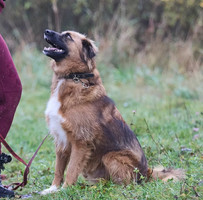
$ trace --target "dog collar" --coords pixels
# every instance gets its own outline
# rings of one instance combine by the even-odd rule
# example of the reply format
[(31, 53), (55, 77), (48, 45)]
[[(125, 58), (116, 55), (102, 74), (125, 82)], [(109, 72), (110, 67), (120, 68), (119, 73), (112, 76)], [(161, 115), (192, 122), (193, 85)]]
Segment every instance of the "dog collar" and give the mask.
[(82, 86), (85, 88), (89, 88), (90, 84), (89, 83), (85, 83), (80, 79), (87, 79), (95, 76), (94, 75), (93, 73), (72, 73), (70, 74), (59, 78), (63, 79), (61, 78), (67, 79), (71, 79), (76, 83), (82, 83)]
[(94, 74), (92, 73), (72, 73), (68, 75), (67, 75), (61, 78), (70, 79), (86, 79), (92, 77), (94, 77)]

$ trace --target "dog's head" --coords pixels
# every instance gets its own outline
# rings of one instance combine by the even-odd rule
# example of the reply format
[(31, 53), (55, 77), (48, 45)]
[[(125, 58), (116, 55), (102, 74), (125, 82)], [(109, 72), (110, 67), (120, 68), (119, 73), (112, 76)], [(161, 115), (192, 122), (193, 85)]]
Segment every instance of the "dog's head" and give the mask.
[(71, 31), (67, 31), (60, 33), (50, 30), (46, 29), (44, 33), (44, 39), (52, 46), (47, 48), (47, 47), (44, 48), (43, 53), (48, 56), (55, 60), (56, 64), (62, 66), (60, 65), (66, 64), (66, 66), (72, 66), (72, 67), (76, 66), (76, 64), (81, 66), (85, 69), (85, 65), (90, 71), (92, 67), (92, 61), (95, 56), (96, 56), (97, 48), (91, 40), (87, 38), (83, 35), (77, 32)]

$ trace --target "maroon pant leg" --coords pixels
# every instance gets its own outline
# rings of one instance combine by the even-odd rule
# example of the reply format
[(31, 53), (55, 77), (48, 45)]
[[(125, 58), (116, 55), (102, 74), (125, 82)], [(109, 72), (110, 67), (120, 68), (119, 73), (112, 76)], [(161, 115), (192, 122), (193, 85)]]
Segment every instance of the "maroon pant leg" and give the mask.
[[(11, 126), (16, 109), (21, 97), (22, 87), (19, 76), (18, 75), (9, 50), (6, 44), (1, 35), (0, 36), (0, 133), (5, 139)], [(1, 145), (0, 147), (0, 154), (1, 152)]]

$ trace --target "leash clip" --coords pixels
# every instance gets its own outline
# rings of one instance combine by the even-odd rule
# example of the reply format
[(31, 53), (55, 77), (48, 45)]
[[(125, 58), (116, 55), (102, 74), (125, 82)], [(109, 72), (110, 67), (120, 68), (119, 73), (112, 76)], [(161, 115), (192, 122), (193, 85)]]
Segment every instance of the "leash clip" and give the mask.
[(82, 86), (85, 88), (89, 88), (89, 84), (87, 84), (83, 82), (82, 81)]
[(79, 83), (80, 81), (80, 79), (75, 75), (74, 74), (73, 80), (75, 83)]
[(81, 80), (79, 80), (81, 79), (76, 76), (78, 75), (74, 75), (73, 80), (76, 84), (80, 82), (82, 83), (83, 88), (89, 88), (89, 84), (85, 83)]

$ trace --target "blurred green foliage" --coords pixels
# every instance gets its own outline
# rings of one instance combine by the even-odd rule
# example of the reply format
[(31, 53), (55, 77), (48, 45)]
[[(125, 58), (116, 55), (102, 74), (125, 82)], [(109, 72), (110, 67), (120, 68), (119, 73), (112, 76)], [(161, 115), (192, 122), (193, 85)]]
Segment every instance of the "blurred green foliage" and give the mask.
[[(202, 72), (200, 68), (203, 60), (202, 37), (203, 0), (74, 0), (24, 0), (12, 1), (6, 0), (7, 7), (0, 16), (0, 32), (6, 40), (10, 48), (14, 52), (13, 57), (23, 84), (23, 92), (21, 101), (15, 116), (14, 122), (7, 139), (16, 152), (20, 152), (25, 159), (29, 160), (43, 137), (47, 132), (44, 117), (44, 112), (50, 93), (49, 87), (51, 80), (51, 71), (49, 65), (49, 59), (35, 48), (41, 49), (44, 45), (43, 33), (46, 28), (63, 30), (72, 29), (87, 34), (95, 39), (100, 48), (100, 53), (98, 57), (98, 67), (107, 92), (116, 103), (123, 117), (136, 134), (148, 159), (149, 166), (153, 167), (160, 164), (166, 167), (172, 166), (176, 168), (180, 167), (186, 170), (187, 179), (183, 182), (168, 182), (164, 185), (160, 180), (137, 185), (133, 183), (127, 186), (115, 185), (111, 182), (102, 182), (90, 187), (81, 177), (76, 185), (60, 192), (42, 197), (35, 191), (40, 191), (50, 186), (54, 173), (54, 145), (51, 139), (47, 140), (39, 152), (31, 167), (28, 185), (21, 191), (16, 191), (19, 195), (28, 193), (33, 195), (32, 199), (146, 199), (200, 199), (202, 195), (202, 138), (203, 123), (202, 118), (203, 113)], [(24, 168), (15, 159), (8, 167), (6, 173), (8, 177), (7, 183), (21, 181)], [(184, 73), (184, 69), (190, 72), (195, 68), (197, 73)], [(122, 62), (133, 57), (133, 62)], [(191, 152), (181, 150), (189, 148)]]
[[(186, 180), (175, 183), (171, 181), (164, 183), (160, 180), (143, 183), (138, 185), (133, 182), (127, 186), (114, 184), (110, 181), (101, 180), (98, 184), (91, 185), (81, 177), (74, 186), (63, 189), (56, 193), (50, 194), (42, 197), (38, 192), (50, 187), (52, 181), (54, 176), (55, 162), (55, 147), (53, 138), (49, 137), (42, 146), (31, 166), (28, 183), (24, 189), (16, 191), (16, 199), (26, 197), (21, 195), (31, 194), (33, 200), (63, 200), (67, 199), (76, 200), (124, 200), (128, 199), (145, 200), (187, 200), (191, 199), (196, 200), (200, 200), (203, 194), (202, 185), (202, 178), (203, 170), (202, 166), (203, 124), (203, 107), (202, 76), (200, 72), (194, 76), (168, 71), (164, 73), (160, 68), (150, 68), (146, 66), (136, 66), (135, 62), (126, 68), (110, 68), (101, 62), (98, 66), (102, 79), (108, 95), (115, 101), (118, 109), (127, 123), (136, 134), (147, 158), (150, 167), (161, 165), (165, 167), (183, 168), (186, 172)], [(22, 51), (16, 52), (13, 57), (21, 79), (23, 87), (23, 94), (15, 116), (14, 122), (6, 139), (11, 147), (27, 162), (31, 158), (42, 139), (47, 133), (44, 112), (50, 93), (50, 88), (52, 71), (48, 64), (50, 60), (34, 48), (25, 47)], [(3, 173), (7, 175), (7, 180), (3, 181), (6, 186), (12, 182), (21, 182), (23, 177), (24, 166), (15, 159), (7, 165)]]
[[(19, 0), (17, 1), (6, 1), (6, 8), (0, 18), (0, 26), (1, 34), (7, 37), (8, 42), (11, 47), (16, 47), (16, 41), (19, 45), (23, 42), (34, 42), (40, 47), (42, 47), (42, 41), (43, 33), (46, 28), (63, 30), (72, 29), (85, 33), (89, 35), (93, 35), (96, 28), (99, 34), (104, 35), (109, 26), (115, 21), (114, 17), (117, 16), (118, 20), (126, 19), (130, 22), (130, 26), (134, 27), (134, 37), (140, 46), (142, 46), (150, 40), (157, 36), (163, 39), (167, 37), (186, 39), (189, 37), (194, 35), (200, 39), (202, 31), (202, 16), (203, 0), (96, 0), (98, 1), (90, 0), (42, 0)], [(118, 22), (113, 25), (116, 27)]]

